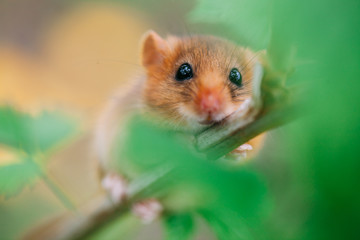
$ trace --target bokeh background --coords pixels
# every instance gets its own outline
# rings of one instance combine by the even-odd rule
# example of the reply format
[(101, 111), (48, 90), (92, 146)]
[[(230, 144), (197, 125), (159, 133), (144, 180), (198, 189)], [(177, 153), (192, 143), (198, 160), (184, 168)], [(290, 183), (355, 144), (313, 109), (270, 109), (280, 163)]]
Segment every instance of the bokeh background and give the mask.
[[(81, 137), (52, 156), (48, 166), (49, 173), (56, 181), (59, 187), (69, 195), (74, 204), (80, 205), (96, 193), (98, 185), (90, 138), (92, 128), (100, 111), (116, 90), (125, 82), (137, 76), (141, 70), (139, 62), (139, 48), (142, 35), (151, 28), (163, 35), (170, 33), (175, 34), (182, 33), (186, 29), (184, 14), (192, 4), (187, 2), (173, 1), (96, 1), (0, 0), (0, 103), (9, 105), (19, 110), (35, 115), (46, 109), (60, 111), (77, 121)], [(67, 210), (42, 181), (27, 188), (14, 198), (0, 200), (0, 225), (1, 239), (13, 239), (18, 237), (27, 229)], [(16, 156), (4, 147), (0, 145), (0, 164), (4, 165), (17, 161)]]

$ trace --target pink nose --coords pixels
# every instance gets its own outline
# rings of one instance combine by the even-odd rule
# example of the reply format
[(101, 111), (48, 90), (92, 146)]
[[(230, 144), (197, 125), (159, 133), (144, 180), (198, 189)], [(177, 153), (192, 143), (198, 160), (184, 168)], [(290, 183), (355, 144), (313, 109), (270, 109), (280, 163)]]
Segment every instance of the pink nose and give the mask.
[(200, 108), (201, 112), (208, 113), (215, 113), (219, 111), (220, 109), (220, 102), (219, 97), (213, 94), (206, 94), (208, 95), (203, 95), (200, 101)]

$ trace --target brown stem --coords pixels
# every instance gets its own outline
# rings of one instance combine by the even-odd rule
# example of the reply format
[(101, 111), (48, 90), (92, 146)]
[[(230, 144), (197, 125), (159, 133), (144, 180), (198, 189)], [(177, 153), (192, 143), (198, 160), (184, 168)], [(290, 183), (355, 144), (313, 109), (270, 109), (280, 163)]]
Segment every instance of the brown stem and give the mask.
[[(276, 81), (268, 81), (270, 87), (263, 86), (263, 99), (264, 105), (259, 113), (252, 122), (240, 128), (236, 128), (236, 119), (222, 124), (213, 126), (195, 136), (196, 146), (198, 150), (205, 153), (209, 158), (214, 160), (228, 153), (237, 147), (259, 134), (270, 129), (283, 125), (293, 120), (298, 114), (299, 95), (297, 89), (287, 89), (272, 84)], [(52, 232), (52, 238), (48, 235), (37, 235), (33, 233), (30, 237), (29, 236), (25, 239), (85, 239), (101, 229), (107, 224), (120, 216), (130, 210), (131, 205), (139, 200), (147, 189), (155, 184), (161, 179), (169, 175), (174, 169), (170, 166), (165, 166), (158, 172), (152, 173), (137, 180), (130, 185), (130, 196), (126, 202), (117, 206), (113, 204), (104, 195), (97, 203), (86, 210), (86, 214), (73, 215), (66, 223), (56, 227), (54, 232), (54, 228), (48, 227), (47, 233)], [(54, 233), (58, 233), (55, 238)]]

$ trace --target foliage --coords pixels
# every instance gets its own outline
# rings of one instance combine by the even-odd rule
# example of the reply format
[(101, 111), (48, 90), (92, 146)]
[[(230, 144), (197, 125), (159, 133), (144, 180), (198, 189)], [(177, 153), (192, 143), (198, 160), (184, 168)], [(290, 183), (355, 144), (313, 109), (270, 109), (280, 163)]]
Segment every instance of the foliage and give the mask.
[(166, 239), (169, 240), (184, 240), (188, 239), (192, 235), (194, 226), (193, 217), (189, 214), (181, 214), (179, 215), (171, 215), (166, 217), (165, 220), (165, 224), (167, 231), (167, 235)]
[[(4, 106), (0, 108), (0, 143), (10, 151), (14, 153), (17, 159), (11, 163), (0, 167), (0, 196), (10, 197), (19, 193), (25, 186), (29, 186), (38, 178), (43, 178), (50, 186), (53, 191), (59, 196), (60, 192), (53, 184), (49, 182), (49, 178), (43, 170), (45, 157), (53, 148), (71, 135), (74, 131), (75, 124), (57, 113), (44, 112), (37, 117), (33, 117), (29, 115), (18, 111), (8, 106)], [(65, 205), (69, 205), (65, 199)]]
[(0, 142), (11, 147), (23, 150), (30, 154), (34, 154), (37, 152), (43, 152), (51, 149), (54, 145), (59, 143), (60, 141), (69, 136), (74, 129), (74, 126), (72, 122), (60, 115), (56, 113), (43, 112), (38, 117), (31, 117), (30, 115), (15, 111), (15, 110), (9, 107), (2, 107), (0, 110)]
[[(245, 20), (246, 28), (254, 32), (261, 31), (263, 25), (251, 20), (255, 18), (262, 19), (270, 15), (270, 38), (266, 46), (272, 72), (283, 72), (289, 83), (302, 83), (306, 90), (304, 97), (306, 101), (305, 109), (311, 116), (283, 129), (283, 138), (278, 140), (281, 147), (268, 143), (274, 147), (261, 157), (281, 169), (267, 169), (265, 173), (270, 186), (269, 197), (275, 200), (266, 230), (262, 230), (265, 239), (355, 239), (359, 234), (359, 204), (360, 196), (354, 189), (356, 183), (360, 180), (357, 172), (360, 168), (357, 148), (360, 142), (359, 122), (360, 118), (359, 112), (354, 110), (359, 105), (358, 80), (360, 59), (360, 49), (358, 44), (360, 36), (354, 29), (359, 27), (359, 1), (296, 1), (274, 0), (259, 6), (259, 1), (213, 1), (201, 0), (190, 16), (192, 21), (212, 22), (220, 18), (224, 28), (235, 34), (244, 32), (243, 22), (239, 23), (240, 17), (232, 13), (237, 12), (241, 15), (253, 15)], [(240, 37), (234, 37), (239, 42), (255, 48), (262, 47), (256, 38), (251, 44)], [(265, 16), (260, 12), (263, 7), (271, 4), (271, 8), (267, 9)], [(241, 11), (246, 4), (250, 6), (245, 13)], [(276, 174), (286, 174), (282, 178)], [(230, 8), (234, 9), (228, 14)]]
[[(180, 200), (183, 204), (173, 204), (169, 199), (167, 209), (171, 210), (196, 209), (200, 207), (212, 208), (216, 206), (225, 206), (230, 209), (235, 209), (240, 211), (243, 217), (254, 217), (259, 210), (259, 205), (263, 200), (265, 188), (259, 176), (251, 170), (245, 167), (238, 168), (236, 167), (230, 168), (223, 164), (209, 161), (205, 158), (190, 150), (189, 142), (186, 136), (173, 132), (161, 128), (156, 124), (143, 118), (134, 118), (129, 126), (129, 136), (125, 142), (125, 152), (121, 151), (123, 156), (133, 164), (141, 168), (141, 172), (150, 172), (164, 166), (171, 166), (172, 170), (170, 176), (158, 182), (160, 186), (151, 190), (151, 195), (158, 193), (159, 196), (166, 196), (170, 192), (175, 195), (177, 191), (181, 191)], [(234, 184), (240, 182), (244, 184)], [(184, 194), (184, 190), (189, 194)]]
[(15, 195), (19, 193), (26, 185), (30, 185), (40, 174), (41, 172), (38, 166), (34, 162), (27, 160), (25, 160), (20, 163), (6, 165), (0, 168), (0, 194), (6, 197), (10, 197)]
[(231, 0), (222, 2), (215, 0), (199, 0), (196, 7), (191, 12), (188, 18), (192, 21), (199, 21), (208, 23), (221, 24), (233, 32), (236, 38), (241, 40), (243, 46), (249, 46), (252, 48), (257, 50), (266, 48), (267, 47), (270, 35), (270, 27), (272, 11), (272, 1), (264, 0), (255, 0), (251, 1), (247, 0)]

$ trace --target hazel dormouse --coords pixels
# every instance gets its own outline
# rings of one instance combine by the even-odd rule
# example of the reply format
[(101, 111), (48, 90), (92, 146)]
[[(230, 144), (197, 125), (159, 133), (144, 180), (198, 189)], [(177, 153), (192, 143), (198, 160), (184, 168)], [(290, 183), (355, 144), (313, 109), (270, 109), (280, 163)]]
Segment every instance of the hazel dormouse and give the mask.
[[(120, 132), (126, 134), (125, 123), (134, 112), (143, 112), (155, 115), (169, 128), (186, 131), (196, 131), (222, 121), (248, 103), (254, 93), (253, 80), (257, 74), (256, 65), (260, 63), (259, 55), (246, 48), (240, 47), (227, 40), (212, 36), (188, 36), (182, 37), (170, 36), (165, 39), (153, 31), (149, 31), (143, 36), (141, 52), (141, 62), (144, 70), (142, 76), (130, 82), (112, 97), (110, 101), (100, 116), (95, 133), (95, 147), (100, 163), (100, 174), (102, 186), (106, 190), (113, 201), (119, 203), (127, 197), (127, 173), (122, 171), (121, 160), (114, 163), (111, 152), (113, 151), (116, 134)], [(152, 198), (134, 205), (132, 210), (146, 222), (150, 222), (158, 216), (162, 210), (161, 204)], [(264, 135), (260, 135), (235, 149), (231, 154), (245, 158), (256, 152), (262, 146)]]

